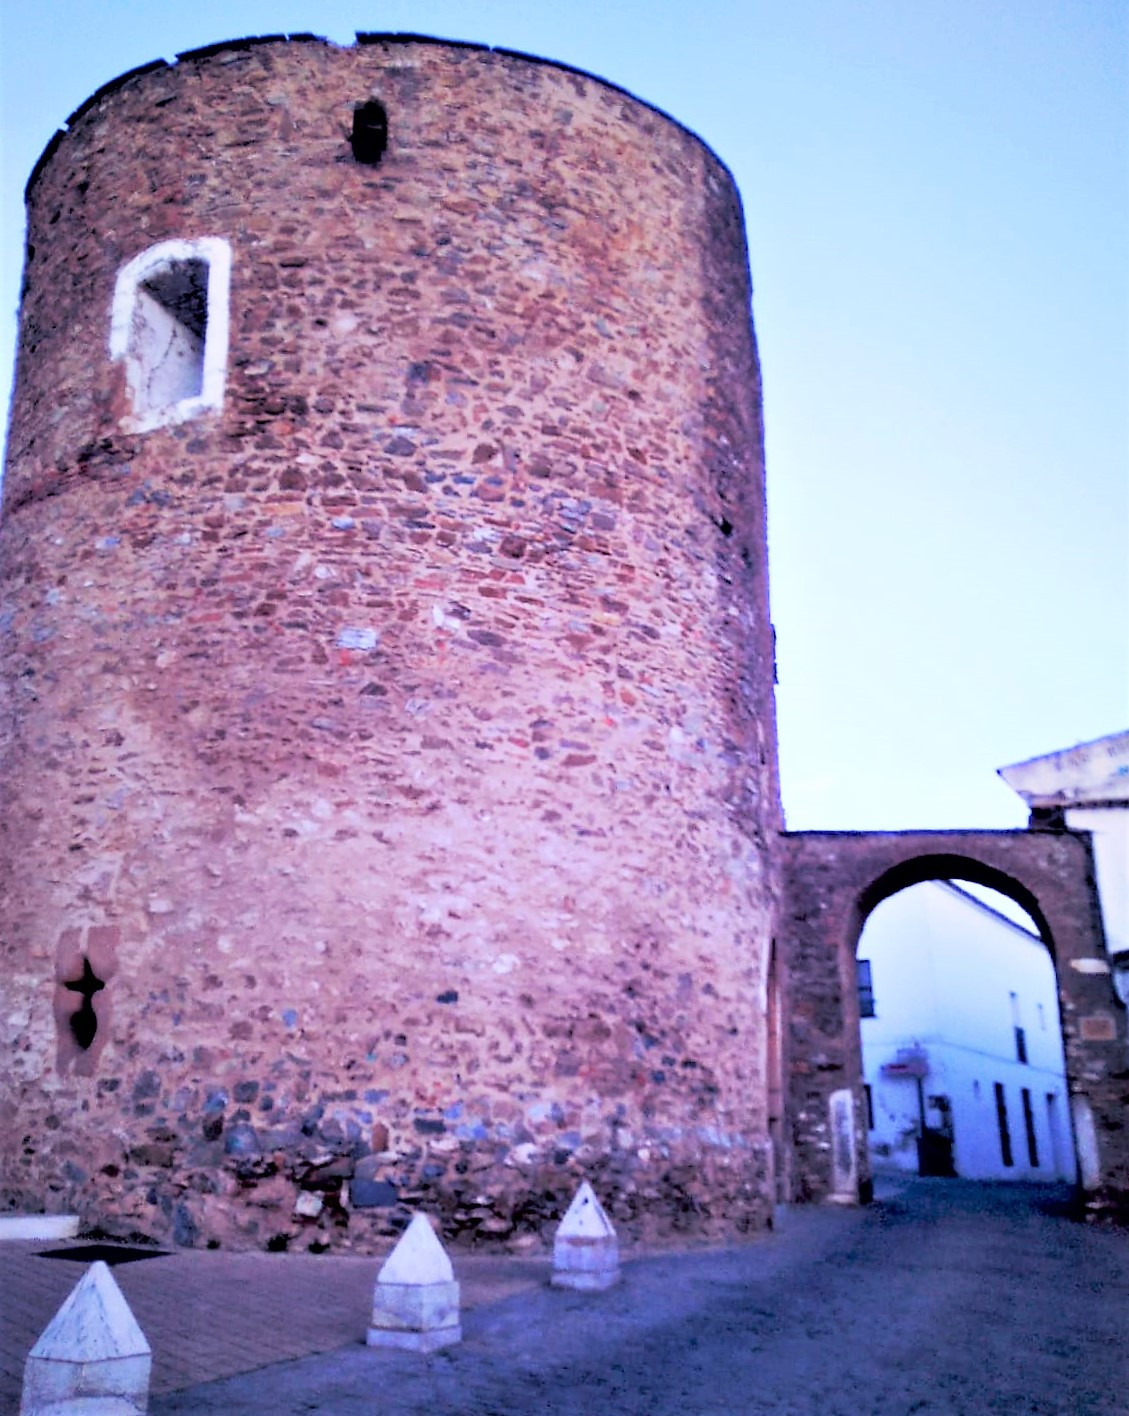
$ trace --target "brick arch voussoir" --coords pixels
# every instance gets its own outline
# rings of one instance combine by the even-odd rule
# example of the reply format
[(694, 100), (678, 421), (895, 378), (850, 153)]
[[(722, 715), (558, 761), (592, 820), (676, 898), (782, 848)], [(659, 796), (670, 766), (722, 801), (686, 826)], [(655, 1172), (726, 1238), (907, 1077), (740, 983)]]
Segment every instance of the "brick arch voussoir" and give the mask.
[(1033, 886), (1025, 882), (1026, 871), (1007, 870), (967, 854), (930, 852), (923, 855), (914, 854), (885, 867), (860, 893), (857, 905), (862, 927), (873, 911), (883, 902), (901, 891), (926, 882), (950, 880), (963, 881), (994, 890), (1010, 899), (1027, 912), (1053, 957), (1054, 953), (1053, 933), (1040, 903), (1038, 882)]

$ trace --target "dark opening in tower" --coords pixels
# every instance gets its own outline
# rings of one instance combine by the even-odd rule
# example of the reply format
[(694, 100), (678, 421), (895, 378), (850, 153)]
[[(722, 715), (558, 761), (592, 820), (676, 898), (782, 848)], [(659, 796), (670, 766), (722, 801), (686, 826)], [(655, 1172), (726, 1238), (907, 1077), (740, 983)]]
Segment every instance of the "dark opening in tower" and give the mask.
[(350, 145), (356, 162), (368, 165), (375, 165), (379, 163), (387, 146), (388, 134), (387, 112), (382, 104), (374, 99), (354, 108)]
[(130, 354), (138, 370), (135, 411), (139, 413), (157, 410), (203, 394), (204, 381), (204, 356), (207, 328), (208, 262), (200, 258), (168, 261), (138, 285), (132, 318)]

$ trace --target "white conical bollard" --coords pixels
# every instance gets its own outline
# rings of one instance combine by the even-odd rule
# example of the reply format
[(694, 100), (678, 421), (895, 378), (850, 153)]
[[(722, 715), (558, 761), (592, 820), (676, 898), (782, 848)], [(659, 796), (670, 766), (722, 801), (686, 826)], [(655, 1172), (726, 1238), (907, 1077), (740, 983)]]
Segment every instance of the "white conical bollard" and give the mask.
[(618, 1244), (615, 1230), (590, 1184), (583, 1181), (554, 1236), (553, 1267), (550, 1282), (552, 1286), (588, 1291), (604, 1290), (619, 1280)]
[(98, 1261), (89, 1268), (38, 1339), (26, 1359), (20, 1416), (59, 1416), (79, 1411), (90, 1416), (136, 1416), (147, 1411), (151, 1364), (151, 1349), (107, 1265)]
[(460, 1342), (459, 1289), (449, 1258), (425, 1216), (417, 1213), (379, 1272), (374, 1291), (372, 1319), (366, 1338), (368, 1346), (384, 1346), (426, 1352)]

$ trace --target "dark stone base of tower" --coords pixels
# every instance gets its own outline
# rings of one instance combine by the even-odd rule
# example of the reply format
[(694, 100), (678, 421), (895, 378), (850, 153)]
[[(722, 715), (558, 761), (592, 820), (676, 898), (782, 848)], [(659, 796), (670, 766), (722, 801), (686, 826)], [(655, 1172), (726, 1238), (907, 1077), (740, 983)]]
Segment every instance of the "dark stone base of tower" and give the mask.
[(351, 49), (298, 41), (223, 46), (125, 77), (84, 104), (32, 179), (19, 365), (0, 538), (0, 944), (6, 979), (0, 1183), (8, 1207), (77, 1211), (89, 1222), (186, 1244), (368, 1246), (423, 1206), (453, 1232), (496, 1241), (538, 1231), (587, 1176), (627, 1234), (736, 1233), (765, 1223), (774, 1194), (765, 1087), (765, 1008), (778, 818), (758, 381), (741, 213), (729, 176), (696, 137), (601, 81), (520, 56), (424, 42), (375, 39)]

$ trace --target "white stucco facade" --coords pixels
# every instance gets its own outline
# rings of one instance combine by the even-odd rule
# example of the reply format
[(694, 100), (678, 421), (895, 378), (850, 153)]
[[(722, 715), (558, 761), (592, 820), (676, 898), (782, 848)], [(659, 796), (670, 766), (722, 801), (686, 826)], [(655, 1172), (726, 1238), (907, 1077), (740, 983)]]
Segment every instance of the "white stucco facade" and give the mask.
[(1106, 948), (1113, 960), (1120, 954), (1129, 973), (1129, 730), (1000, 769), (1000, 777), (1023, 798), (1034, 813), (1060, 810), (1066, 827), (1091, 833)]
[(962, 1178), (1073, 1181), (1076, 1173), (1053, 962), (1039, 937), (948, 882), (928, 882), (900, 892), (877, 907), (867, 921), (857, 955), (869, 963), (875, 1015), (861, 1021), (864, 1073), (869, 1099), (868, 1129), (873, 1169), (918, 1172), (921, 1109), (934, 1136), (951, 1137), (953, 1170)]

